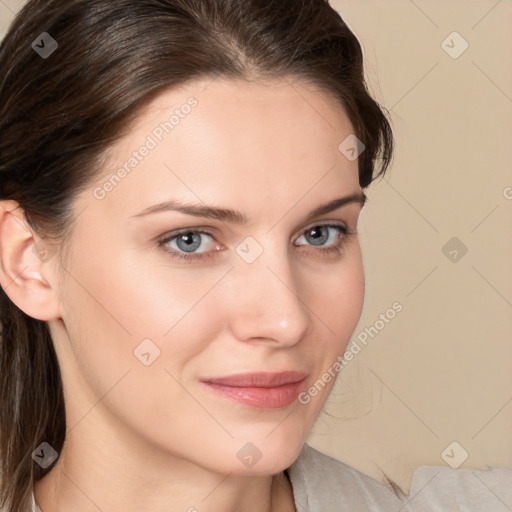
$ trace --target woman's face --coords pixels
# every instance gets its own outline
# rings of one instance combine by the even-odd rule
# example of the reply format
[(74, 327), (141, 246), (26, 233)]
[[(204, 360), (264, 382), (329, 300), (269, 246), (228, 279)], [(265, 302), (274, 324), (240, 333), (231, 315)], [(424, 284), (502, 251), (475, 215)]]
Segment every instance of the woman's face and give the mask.
[[(111, 439), (105, 449), (114, 450), (123, 442), (142, 457), (170, 455), (219, 472), (257, 475), (279, 472), (295, 460), (334, 383), (331, 374), (359, 320), (364, 296), (364, 277), (358, 236), (343, 233), (356, 231), (361, 208), (357, 161), (344, 155), (338, 147), (353, 131), (347, 116), (333, 100), (309, 84), (277, 80), (265, 83), (218, 80), (198, 80), (160, 95), (150, 103), (127, 136), (113, 147), (100, 179), (78, 197), (74, 207), (76, 218), (66, 267), (56, 267), (61, 281), (59, 291), (61, 320), (50, 321), (65, 388), (68, 436), (96, 433), (97, 439)], [(278, 382), (247, 380), (215, 386), (204, 381), (257, 372), (275, 373), (294, 371), (306, 376), (300, 383), (277, 388)], [(317, 208), (349, 195), (356, 197), (343, 206), (310, 216)], [(170, 208), (141, 213), (165, 201), (191, 207), (189, 213)], [(207, 209), (223, 209), (207, 215), (200, 213)]]

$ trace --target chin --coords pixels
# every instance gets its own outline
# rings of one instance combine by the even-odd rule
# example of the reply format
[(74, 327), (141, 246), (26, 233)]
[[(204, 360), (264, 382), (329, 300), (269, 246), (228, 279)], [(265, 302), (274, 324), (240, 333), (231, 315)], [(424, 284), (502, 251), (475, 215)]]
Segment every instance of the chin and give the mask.
[[(272, 474), (278, 474), (290, 466), (298, 457), (305, 441), (303, 437), (298, 435), (295, 436), (283, 429), (283, 435), (278, 435), (276, 430), (268, 436), (268, 432), (260, 438), (244, 439), (239, 438), (230, 440), (229, 445), (225, 447), (223, 459), (226, 465), (222, 470), (224, 472), (230, 472), (241, 475), (254, 476), (260, 476)], [(231, 452), (235, 454), (235, 460), (229, 456), (225, 457), (226, 451)]]

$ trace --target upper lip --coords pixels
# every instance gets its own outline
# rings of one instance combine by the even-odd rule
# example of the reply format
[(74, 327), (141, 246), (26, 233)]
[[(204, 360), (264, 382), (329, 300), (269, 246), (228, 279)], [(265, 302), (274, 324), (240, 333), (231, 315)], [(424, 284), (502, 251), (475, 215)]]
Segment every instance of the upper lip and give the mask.
[(226, 376), (201, 379), (202, 382), (235, 387), (275, 387), (287, 384), (296, 383), (301, 381), (307, 377), (306, 373), (298, 371), (285, 371), (277, 373), (261, 372), (236, 374)]

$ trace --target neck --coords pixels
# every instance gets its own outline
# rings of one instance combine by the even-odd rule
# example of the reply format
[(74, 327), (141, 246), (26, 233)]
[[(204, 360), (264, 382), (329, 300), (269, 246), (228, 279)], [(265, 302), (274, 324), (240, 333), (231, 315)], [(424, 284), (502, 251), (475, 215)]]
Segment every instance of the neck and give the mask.
[(179, 458), (155, 453), (153, 458), (142, 456), (132, 443), (133, 450), (121, 451), (125, 446), (116, 446), (120, 439), (112, 440), (95, 438), (93, 443), (83, 428), (77, 429), (67, 433), (66, 442), (52, 470), (41, 480), (36, 483), (34, 489), (35, 498), (42, 512), (56, 512), (60, 510), (72, 510), (78, 512), (96, 512), (100, 510), (122, 510), (126, 512), (139, 512), (144, 509), (159, 512), (212, 512), (220, 510), (227, 512), (295, 512), (292, 487), (288, 478), (282, 471), (276, 475), (246, 476), (216, 473)]

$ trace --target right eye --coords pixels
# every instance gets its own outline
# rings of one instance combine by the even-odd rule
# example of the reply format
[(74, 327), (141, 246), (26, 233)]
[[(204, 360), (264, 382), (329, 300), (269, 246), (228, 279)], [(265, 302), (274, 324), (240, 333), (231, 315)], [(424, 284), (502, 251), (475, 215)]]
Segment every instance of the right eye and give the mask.
[[(213, 256), (215, 252), (218, 252), (221, 248), (218, 244), (214, 244), (213, 249), (209, 251), (207, 250), (196, 252), (195, 251), (203, 245), (203, 237), (206, 236), (213, 240), (214, 239), (212, 234), (202, 230), (184, 229), (182, 230), (172, 232), (166, 235), (165, 238), (159, 241), (159, 246), (165, 246), (164, 250), (173, 257), (184, 259), (199, 259)], [(169, 247), (169, 243), (175, 243), (174, 248), (173, 246)]]

